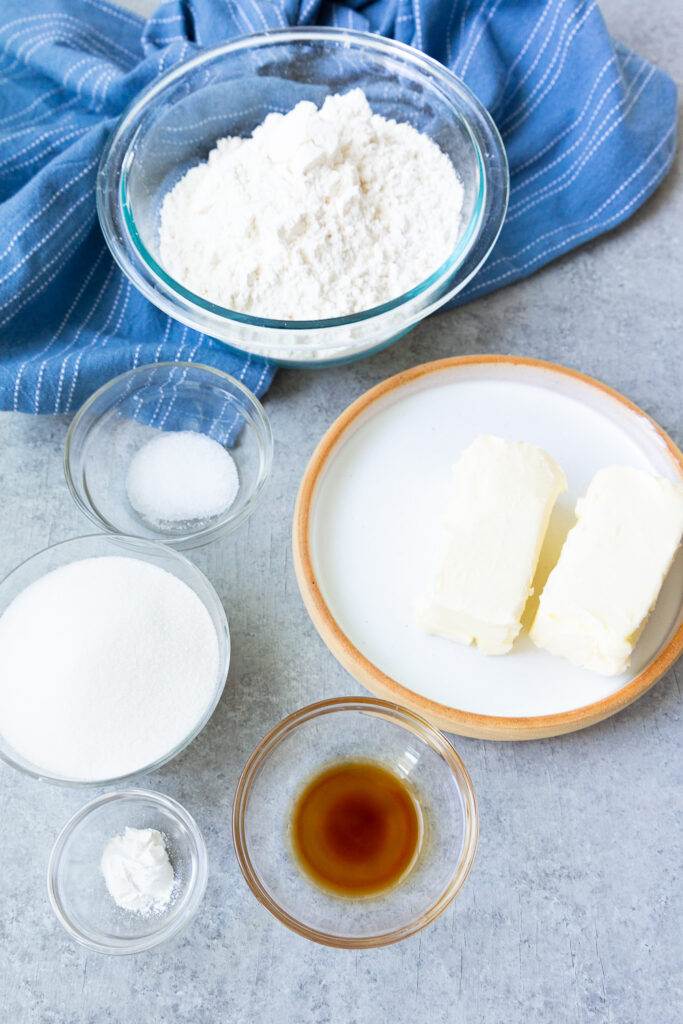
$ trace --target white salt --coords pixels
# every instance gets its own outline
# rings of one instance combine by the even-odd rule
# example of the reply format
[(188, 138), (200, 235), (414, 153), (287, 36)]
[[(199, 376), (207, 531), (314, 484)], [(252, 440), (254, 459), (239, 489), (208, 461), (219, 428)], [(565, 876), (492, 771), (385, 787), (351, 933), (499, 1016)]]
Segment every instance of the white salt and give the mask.
[(186, 583), (159, 567), (132, 557), (108, 556), (78, 560), (49, 572), (22, 591), (0, 616), (0, 732), (18, 754), (46, 772), (80, 780), (96, 781), (133, 773), (166, 755), (186, 738), (207, 711), (218, 683), (219, 647), (216, 630), (206, 606)]
[(126, 487), (130, 503), (140, 516), (154, 523), (193, 521), (212, 518), (226, 511), (233, 504), (239, 489), (239, 478), (235, 463), (228, 451), (216, 441), (201, 433), (190, 431), (164, 433), (143, 445), (132, 458), (127, 474)]

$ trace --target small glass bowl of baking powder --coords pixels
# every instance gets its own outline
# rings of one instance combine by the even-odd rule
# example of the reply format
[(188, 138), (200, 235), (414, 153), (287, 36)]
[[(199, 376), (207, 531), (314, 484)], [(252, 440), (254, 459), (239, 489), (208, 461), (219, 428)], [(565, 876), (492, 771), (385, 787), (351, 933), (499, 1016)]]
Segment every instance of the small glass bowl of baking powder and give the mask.
[[(60, 923), (78, 943), (97, 952), (118, 955), (142, 952), (172, 938), (187, 924), (197, 911), (205, 892), (208, 870), (206, 847), (200, 831), (192, 816), (176, 801), (162, 794), (143, 790), (128, 790), (101, 796), (88, 803), (69, 820), (57, 838), (49, 860), (47, 882), (50, 901)], [(127, 827), (156, 830), (161, 833), (174, 874), (174, 887), (164, 908), (143, 915), (117, 906), (107, 888), (100, 864), (104, 849), (113, 837), (122, 834)]]
[[(187, 362), (165, 362), (136, 368), (109, 381), (87, 400), (73, 419), (65, 442), (64, 467), (67, 484), (77, 506), (98, 528), (116, 534), (158, 541), (180, 550), (203, 545), (237, 528), (252, 514), (263, 493), (272, 466), (273, 438), (267, 415), (257, 397), (237, 379), (212, 367)], [(175, 515), (168, 519), (149, 517), (131, 502), (130, 468), (141, 452), (143, 461), (139, 466), (147, 476), (136, 482), (149, 503), (163, 512), (164, 502), (182, 496), (189, 510), (186, 517)], [(215, 457), (221, 457), (235, 478), (235, 489), (227, 506), (210, 508), (210, 514), (201, 514), (202, 499), (221, 499), (213, 470)], [(209, 451), (201, 472), (193, 445), (189, 449), (190, 463), (183, 468), (174, 459), (173, 448), (155, 459), (154, 447), (173, 439), (207, 445)], [(193, 484), (201, 493), (192, 498)]]
[[(115, 127), (103, 153), (97, 180), (97, 208), (105, 240), (122, 271), (142, 294), (171, 317), (234, 348), (282, 365), (322, 366), (354, 360), (385, 348), (450, 300), (473, 279), (489, 255), (501, 229), (507, 207), (509, 176), (504, 144), (485, 106), (468, 87), (440, 63), (412, 47), (373, 34), (337, 28), (299, 27), (253, 33), (207, 49), (170, 69), (138, 94)], [(425, 280), (387, 302), (348, 315), (319, 319), (283, 320), (248, 314), (213, 303), (175, 280), (162, 263), (159, 232), (163, 199), (189, 169), (206, 160), (218, 139), (228, 136), (248, 137), (273, 111), (285, 114), (303, 99), (320, 107), (328, 96), (358, 88), (363, 91), (375, 115), (408, 124), (438, 145), (452, 163), (464, 187), (460, 233), (448, 258)], [(406, 258), (399, 245), (395, 260)]]

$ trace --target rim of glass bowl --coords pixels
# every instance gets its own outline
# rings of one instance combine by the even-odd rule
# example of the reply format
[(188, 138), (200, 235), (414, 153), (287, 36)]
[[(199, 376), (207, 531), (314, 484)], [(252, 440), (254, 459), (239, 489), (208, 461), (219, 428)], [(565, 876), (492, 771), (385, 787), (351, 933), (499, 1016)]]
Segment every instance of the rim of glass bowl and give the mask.
[[(217, 632), (219, 647), (223, 646), (223, 654), (216, 680), (216, 691), (205, 713), (188, 735), (166, 754), (150, 764), (123, 775), (106, 779), (87, 780), (70, 778), (53, 774), (27, 761), (16, 758), (4, 748), (8, 745), (0, 729), (0, 760), (12, 767), (35, 779), (64, 787), (83, 789), (116, 785), (134, 780), (151, 773), (172, 760), (191, 744), (208, 723), (222, 696), (227, 679), (231, 654), (231, 646), (228, 621), (222, 603), (209, 579), (186, 557), (172, 548), (159, 542), (130, 536), (99, 533), (71, 538), (43, 548), (22, 561), (0, 580), (0, 596), (6, 583), (29, 564), (55, 550), (93, 541), (139, 550), (141, 557), (151, 548), (156, 553), (181, 562), (191, 570), (191, 576), (205, 591), (223, 628), (223, 641)], [(200, 589), (194, 584), (190, 587), (211, 613)], [(0, 609), (1, 618), (9, 604)], [(98, 557), (84, 555), (80, 557)]]
[[(123, 113), (103, 152), (97, 178), (97, 210), (106, 242), (122, 270), (147, 298), (174, 318), (208, 334), (212, 325), (230, 323), (289, 332), (321, 332), (328, 328), (355, 325), (397, 310), (420, 296), (427, 296), (426, 305), (412, 312), (400, 326), (401, 333), (440, 307), (469, 282), (488, 256), (500, 233), (507, 208), (509, 174), (505, 149), (493, 119), (474, 93), (441, 63), (403, 43), (359, 31), (319, 27), (293, 29), (284, 28), (249, 34), (208, 49), (176, 66), (145, 88)], [(446, 97), (455, 92), (486, 141), (486, 150), (494, 152), (501, 171), (501, 190), (495, 222), (463, 278), (455, 283), (447, 280), (466, 262), (482, 233), (489, 189), (482, 149), (467, 118), (462, 120), (476, 155), (478, 175), (477, 197), (466, 230), (448, 259), (420, 284), (387, 303), (347, 316), (316, 320), (278, 320), (251, 316), (211, 303), (185, 288), (168, 275), (152, 256), (140, 238), (128, 200), (126, 182), (133, 155), (131, 149), (139, 128), (139, 119), (168, 84), (219, 55), (285, 42), (342, 42), (404, 58), (439, 86)], [(364, 345), (336, 344), (314, 361), (323, 362), (377, 346), (377, 338)], [(249, 349), (254, 355), (279, 361), (277, 350), (250, 338)], [(111, 164), (116, 150), (124, 149), (120, 163)], [(283, 353), (281, 362), (298, 362)], [(445, 290), (435, 296), (429, 294), (445, 284)], [(301, 359), (305, 359), (307, 346), (302, 346)], [(175, 299), (183, 303), (179, 309), (174, 303)]]
[[(205, 892), (208, 876), (208, 857), (204, 839), (195, 820), (183, 806), (172, 798), (157, 792), (139, 789), (131, 789), (102, 795), (91, 800), (73, 815), (62, 828), (53, 846), (48, 863), (47, 876), (48, 896), (54, 912), (63, 928), (81, 945), (96, 952), (117, 955), (133, 954), (147, 950), (175, 936), (191, 919), (199, 908)], [(135, 940), (120, 940), (116, 943), (99, 942), (87, 936), (73, 924), (62, 903), (57, 882), (58, 868), (68, 839), (76, 827), (95, 810), (104, 804), (141, 798), (162, 807), (183, 824), (192, 838), (195, 847), (197, 870), (182, 913), (168, 917), (160, 927)]]
[[(284, 718), (261, 740), (248, 759), (240, 776), (234, 798), (232, 822), (233, 842), (239, 867), (252, 893), (281, 923), (304, 937), (323, 945), (339, 948), (373, 948), (396, 943), (420, 931), (442, 914), (459, 893), (471, 870), (478, 842), (478, 805), (472, 781), (462, 759), (450, 742), (425, 719), (398, 705), (381, 699), (349, 696), (324, 700), (306, 706)], [(461, 855), (455, 871), (446, 889), (433, 905), (419, 917), (398, 929), (366, 937), (333, 935), (307, 926), (283, 909), (264, 886), (250, 856), (244, 829), (246, 808), (252, 784), (262, 764), (276, 746), (302, 723), (320, 716), (347, 710), (366, 711), (397, 722), (405, 726), (444, 758), (455, 778), (463, 800), (465, 815), (465, 828)]]
[[(67, 433), (64, 447), (63, 468), (67, 486), (77, 507), (95, 525), (104, 529), (113, 536), (130, 536), (119, 529), (112, 523), (92, 504), (87, 495), (87, 491), (75, 477), (71, 465), (72, 446), (74, 438), (94, 404), (107, 393), (123, 390), (128, 382), (153, 370), (171, 368), (199, 370), (211, 374), (220, 381), (228, 382), (242, 394), (253, 417), (251, 421), (256, 439), (259, 453), (258, 479), (249, 498), (237, 512), (231, 515), (229, 510), (222, 519), (201, 529), (163, 538), (138, 538), (163, 544), (174, 549), (186, 549), (206, 544), (220, 536), (233, 532), (251, 515), (265, 488), (272, 468), (274, 442), (270, 421), (259, 399), (245, 385), (230, 374), (206, 364), (181, 361), (166, 361), (141, 366), (125, 372), (105, 383), (87, 399), (74, 416)], [(133, 394), (134, 390), (130, 389), (128, 393)]]

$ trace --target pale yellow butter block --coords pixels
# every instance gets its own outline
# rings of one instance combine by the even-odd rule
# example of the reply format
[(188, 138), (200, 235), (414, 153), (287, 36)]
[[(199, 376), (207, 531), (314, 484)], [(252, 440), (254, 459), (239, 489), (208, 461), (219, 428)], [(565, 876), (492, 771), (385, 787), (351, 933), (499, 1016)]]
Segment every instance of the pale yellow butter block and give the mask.
[(416, 614), (418, 625), (426, 632), (467, 644), (474, 642), (486, 654), (496, 655), (508, 652), (520, 630), (522, 613), (532, 589), (532, 582), (551, 512), (557, 497), (567, 486), (563, 471), (544, 450), (523, 442), (512, 442), (490, 435), (480, 435), (464, 452), (454, 468), (453, 497), (445, 514), (445, 542), (438, 571), (426, 593), (417, 601)]
[(683, 534), (683, 485), (630, 467), (610, 467), (598, 471), (576, 509), (578, 521), (568, 535), (558, 561), (546, 582), (530, 636), (537, 646), (605, 676), (618, 675), (628, 667), (635, 644), (656, 601)]

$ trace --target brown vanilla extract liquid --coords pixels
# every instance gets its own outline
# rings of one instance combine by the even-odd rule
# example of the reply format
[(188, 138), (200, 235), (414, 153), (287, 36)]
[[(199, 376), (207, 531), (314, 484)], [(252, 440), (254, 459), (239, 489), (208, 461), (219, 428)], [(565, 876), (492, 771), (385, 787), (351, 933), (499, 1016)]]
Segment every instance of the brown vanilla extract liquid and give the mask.
[(296, 801), (291, 820), (291, 838), (294, 855), (303, 872), (318, 886), (338, 896), (347, 897), (366, 897), (380, 894), (396, 885), (415, 863), (422, 842), (422, 825), (419, 807), (408, 785), (391, 771), (373, 761), (349, 761), (336, 762), (325, 768), (306, 785)]

